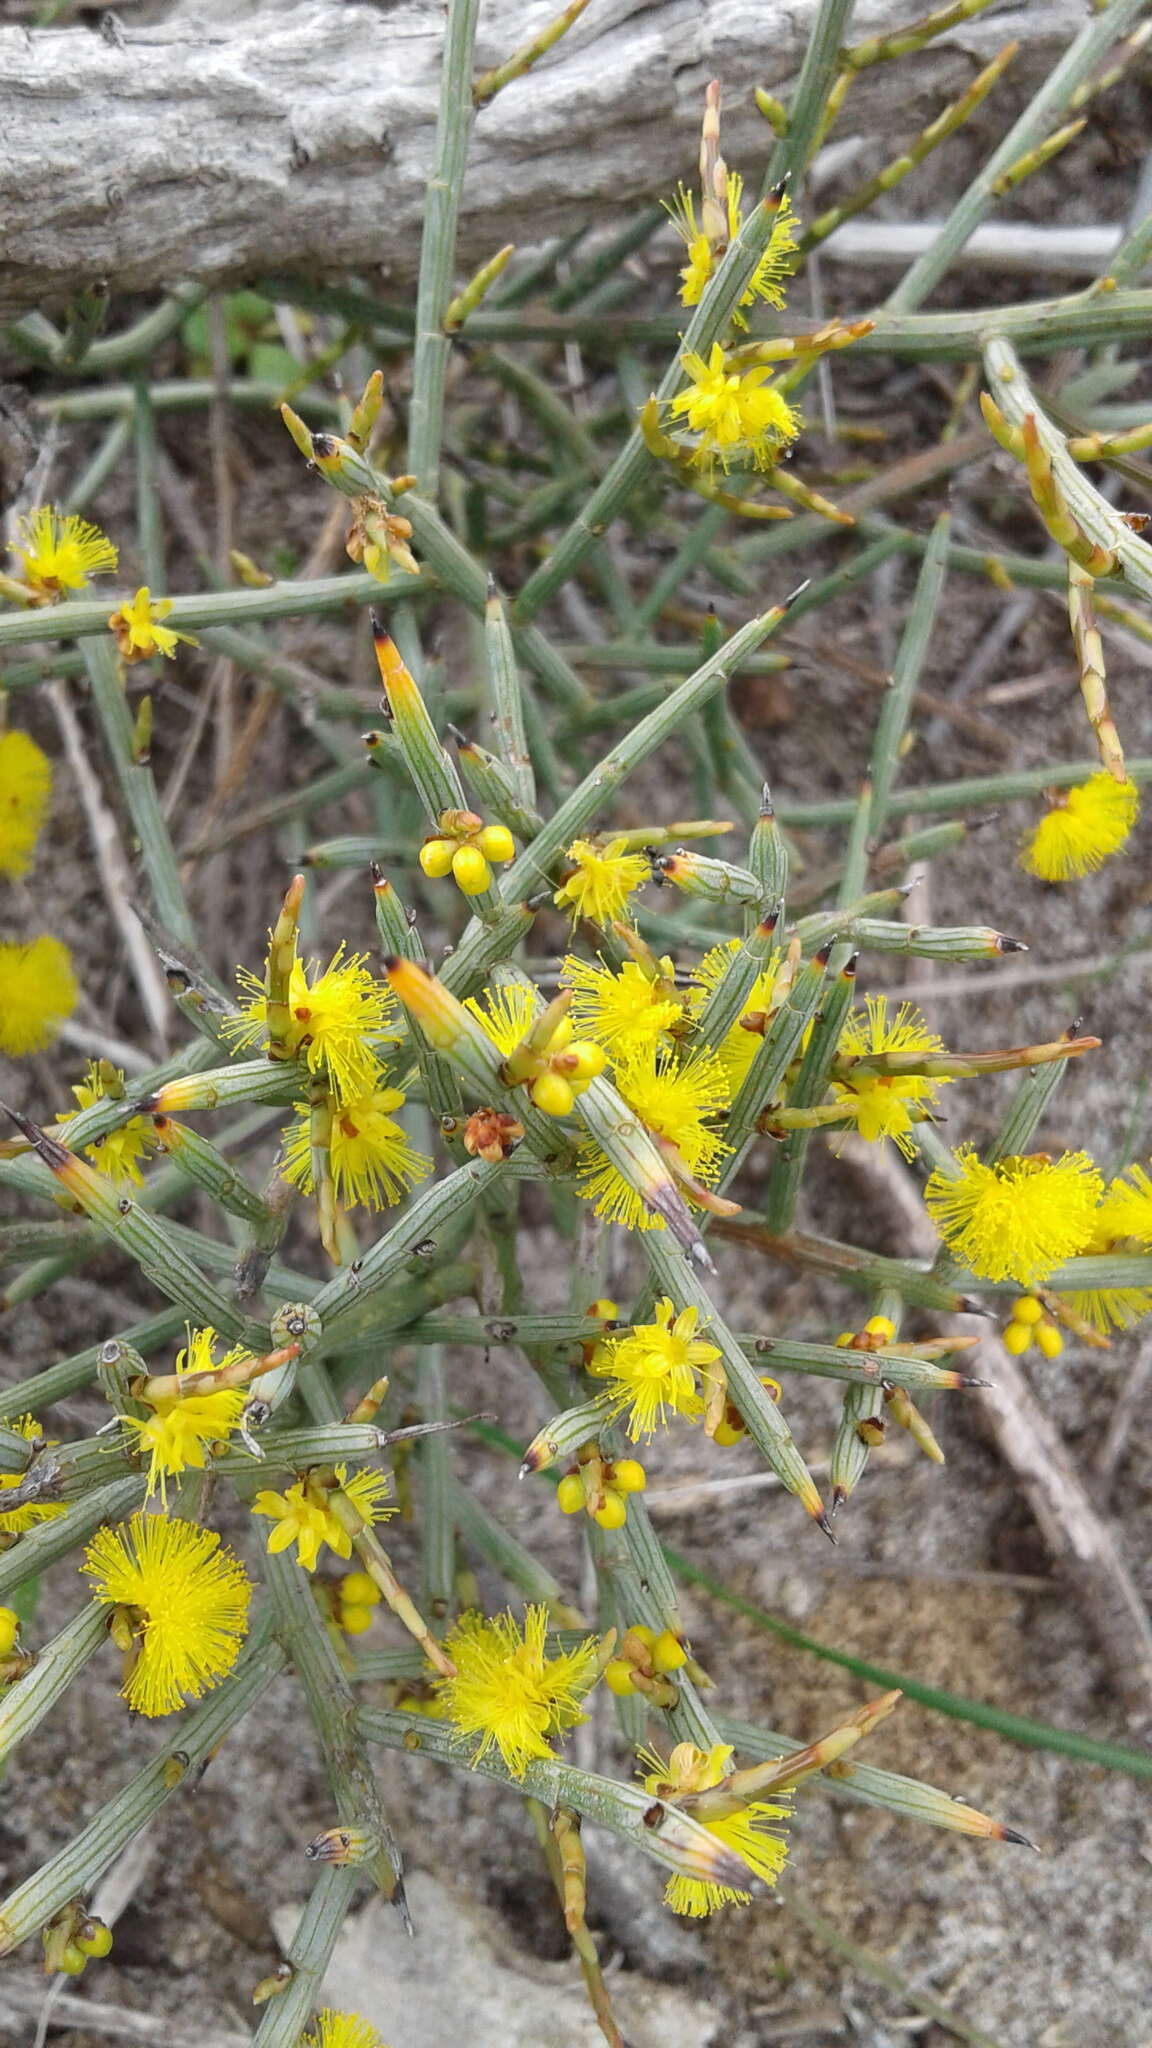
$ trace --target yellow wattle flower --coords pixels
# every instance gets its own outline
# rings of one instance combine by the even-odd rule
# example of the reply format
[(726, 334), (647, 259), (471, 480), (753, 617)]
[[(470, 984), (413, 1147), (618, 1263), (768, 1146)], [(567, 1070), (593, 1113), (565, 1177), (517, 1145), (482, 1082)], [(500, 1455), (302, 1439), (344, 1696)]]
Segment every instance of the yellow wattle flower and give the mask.
[(698, 1315), (694, 1305), (682, 1310), (673, 1322), (674, 1304), (665, 1297), (656, 1304), (654, 1322), (634, 1326), (625, 1336), (607, 1338), (596, 1348), (589, 1366), (590, 1374), (607, 1380), (606, 1394), (615, 1415), (628, 1411), (627, 1432), (632, 1441), (653, 1434), (671, 1412), (695, 1421), (705, 1411), (698, 1381), (721, 1356), (719, 1349), (696, 1335)]
[(86, 1548), (83, 1572), (92, 1581), (94, 1598), (102, 1604), (123, 1608), (133, 1636), (133, 1659), (121, 1692), (134, 1711), (153, 1717), (175, 1712), (189, 1699), (199, 1699), (233, 1668), (247, 1625), (251, 1586), (243, 1567), (215, 1532), (161, 1515), (137, 1514), (128, 1525), (100, 1528)]
[(326, 2008), (317, 2015), (313, 2030), (301, 2037), (300, 2048), (387, 2048), (375, 2027), (358, 2015)]
[(574, 921), (582, 918), (604, 927), (625, 915), (629, 897), (650, 878), (649, 862), (640, 854), (628, 851), (626, 837), (618, 836), (602, 847), (580, 837), (568, 847), (565, 858), (573, 868), (554, 893), (553, 901), (558, 906), (569, 910)]
[(923, 1200), (949, 1249), (976, 1276), (994, 1281), (1011, 1280), (1026, 1288), (1044, 1283), (1062, 1262), (1083, 1252), (1094, 1234), (1097, 1204), (1103, 1191), (1101, 1175), (1085, 1152), (1067, 1153), (1055, 1161), (1042, 1155), (1006, 1157), (989, 1166), (980, 1161), (970, 1146), (955, 1154), (959, 1173), (955, 1178), (938, 1170), (929, 1177)]
[[(724, 252), (713, 249), (702, 227), (697, 222), (695, 196), (681, 183), (675, 201), (666, 208), (687, 249), (689, 261), (681, 271), (680, 301), (686, 306), (697, 305)], [(740, 308), (751, 306), (758, 298), (779, 309), (785, 304), (784, 281), (793, 269), (788, 259), (798, 251), (794, 232), (797, 222), (786, 194), (780, 201), (771, 237), (740, 302)], [(726, 185), (727, 243), (734, 241), (743, 227), (743, 177), (739, 172), (728, 171)], [(748, 327), (741, 310), (733, 313), (734, 324), (742, 330)]]
[(68, 947), (52, 935), (42, 935), (28, 942), (0, 941), (0, 1052), (16, 1058), (47, 1049), (58, 1037), (63, 1025), (75, 1009), (79, 994)]
[[(377, 1212), (400, 1201), (404, 1193), (432, 1172), (432, 1162), (416, 1150), (405, 1132), (389, 1113), (405, 1103), (403, 1091), (388, 1087), (378, 1087), (341, 1105), (333, 1104), (329, 1150), (333, 1183), (337, 1199), (346, 1207), (361, 1206)], [(305, 1107), (285, 1132), (283, 1143), (283, 1176), (306, 1193), (314, 1191), (310, 1113)]]
[(64, 515), (49, 505), (37, 508), (18, 521), (18, 540), (13, 550), (23, 561), (25, 580), (41, 597), (61, 596), (65, 591), (86, 589), (90, 576), (114, 571), (118, 564), (117, 548), (98, 527), (75, 514)]
[[(852, 1113), (861, 1137), (873, 1142), (891, 1138), (906, 1157), (914, 1156), (915, 1148), (910, 1136), (914, 1123), (910, 1105), (934, 1105), (942, 1082), (915, 1075), (861, 1075), (833, 1082), (834, 1099)], [(868, 995), (864, 1010), (851, 1013), (839, 1038), (838, 1053), (848, 1057), (887, 1052), (938, 1054), (945, 1050), (942, 1040), (928, 1029), (922, 1013), (913, 1004), (903, 1003), (890, 1019), (885, 995)]]
[[(253, 1499), (251, 1511), (276, 1523), (268, 1539), (267, 1549), (274, 1554), (296, 1545), (298, 1563), (306, 1570), (314, 1570), (324, 1543), (338, 1555), (347, 1559), (352, 1553), (352, 1537), (333, 1510), (329, 1490), (307, 1477), (289, 1487), (286, 1494), (264, 1489)], [(383, 1473), (361, 1470), (348, 1479), (346, 1466), (338, 1465), (334, 1470), (341, 1491), (368, 1527), (386, 1519), (397, 1510), (386, 1505), (390, 1483)]]
[(592, 1637), (576, 1649), (550, 1658), (546, 1655), (547, 1609), (540, 1605), (527, 1607), (522, 1631), (509, 1611), (491, 1619), (474, 1612), (466, 1613), (447, 1635), (442, 1646), (457, 1668), (455, 1677), (438, 1681), (437, 1692), (445, 1707), (445, 1716), (463, 1738), (478, 1737), (473, 1756), (477, 1762), (495, 1746), (513, 1777), (521, 1778), (530, 1760), (553, 1756), (548, 1734), (563, 1732), (583, 1719), (579, 1700), (594, 1682), (598, 1645)]
[[(13, 1537), (40, 1524), (58, 1517), (66, 1512), (65, 1504), (33, 1501), (16, 1508), (4, 1511), (4, 1495), (21, 1484), (23, 1473), (2, 1473), (0, 1477), (0, 1537)], [(42, 1434), (39, 1423), (28, 1413), (15, 1419), (4, 1419), (3, 1426), (31, 1443)]]
[(13, 729), (0, 734), (0, 875), (18, 877), (27, 871), (32, 853), (43, 824), (52, 789), (52, 770), (47, 756), (30, 736), (21, 730)]
[[(288, 1054), (303, 1059), (310, 1072), (323, 1075), (341, 1103), (369, 1095), (379, 1082), (379, 1062), (375, 1049), (395, 1015), (395, 1000), (389, 988), (371, 973), (364, 952), (345, 957), (343, 941), (324, 970), (294, 959), (289, 984), (290, 1023), (286, 1041)], [(259, 1045), (266, 1036), (267, 999), (264, 981), (242, 968), (237, 981), (249, 998), (238, 1017), (226, 1019), (222, 1029), (240, 1050)]]
[(1048, 882), (1066, 881), (1096, 870), (1126, 843), (1140, 809), (1139, 791), (1132, 781), (1119, 782), (1110, 774), (1101, 770), (1080, 785), (1058, 794), (1047, 813), (1033, 830), (1021, 851), (1020, 863), (1026, 871)]
[[(1152, 1247), (1152, 1177), (1136, 1162), (1109, 1183), (1096, 1214), (1094, 1233), (1084, 1249), (1088, 1256), (1119, 1250)], [(1152, 1288), (1133, 1286), (1079, 1291), (1065, 1296), (1071, 1310), (1104, 1337), (1112, 1329), (1129, 1330), (1152, 1311)]]
[[(143, 1184), (141, 1162), (152, 1158), (161, 1147), (161, 1140), (151, 1119), (143, 1114), (130, 1119), (103, 1137), (83, 1146), (84, 1155), (117, 1186)], [(101, 1074), (100, 1063), (94, 1060), (89, 1065), (81, 1082), (72, 1085), (71, 1091), (80, 1109), (85, 1109), (109, 1098), (117, 1084), (121, 1092), (126, 1078), (123, 1069), (110, 1069), (110, 1077)], [(65, 1129), (62, 1134), (67, 1143), (67, 1133)]]
[(147, 586), (140, 587), (131, 601), (121, 607), (109, 617), (108, 625), (116, 640), (120, 656), (129, 664), (158, 653), (169, 659), (174, 658), (177, 645), (182, 642), (194, 646), (200, 644), (191, 636), (160, 624), (171, 612), (172, 600), (165, 598), (153, 600)]
[[(663, 1045), (638, 1051), (616, 1065), (613, 1082), (628, 1107), (653, 1135), (673, 1148), (689, 1177), (706, 1185), (716, 1180), (730, 1149), (712, 1125), (729, 1106), (730, 1092), (721, 1063), (710, 1049), (705, 1047), (683, 1059)], [(578, 1160), (576, 1193), (595, 1204), (596, 1212), (630, 1229), (664, 1228), (663, 1220), (649, 1209), (641, 1197), (595, 1143), (581, 1147)]]
[(514, 983), (509, 985), (501, 984), (482, 990), (480, 996), (466, 998), (463, 1006), (479, 1023), (487, 1036), (506, 1059), (522, 1041), (532, 1023), (535, 1007), (532, 992), (522, 984)]
[(697, 352), (689, 351), (680, 359), (690, 379), (686, 389), (670, 402), (671, 418), (684, 421), (699, 438), (692, 460), (704, 468), (714, 467), (717, 461), (725, 471), (733, 466), (771, 469), (804, 424), (770, 380), (771, 369), (761, 365), (745, 371), (729, 369), (723, 345), (713, 343), (707, 363)]
[[(249, 1395), (246, 1387), (226, 1387), (218, 1390), (143, 1398), (153, 1411), (148, 1417), (123, 1416), (124, 1427), (136, 1436), (138, 1451), (149, 1451), (148, 1495), (158, 1493), (167, 1507), (166, 1481), (187, 1469), (205, 1470), (208, 1450), (224, 1443), (241, 1420)], [(253, 1355), (242, 1346), (232, 1346), (218, 1361), (213, 1354), (218, 1335), (211, 1327), (187, 1328), (187, 1346), (178, 1353), (175, 1367), (178, 1382), (195, 1374), (216, 1373)]]
[[(787, 1860), (787, 1842), (769, 1823), (790, 1818), (791, 1807), (753, 1800), (733, 1814), (700, 1822), (718, 1841), (741, 1857), (752, 1873), (767, 1884), (774, 1884)], [(688, 1742), (676, 1746), (667, 1764), (653, 1751), (640, 1751), (640, 1761), (650, 1766), (643, 1779), (645, 1791), (669, 1801), (718, 1787), (729, 1773), (733, 1751), (729, 1745), (718, 1745), (704, 1752)], [(688, 1917), (704, 1917), (727, 1904), (744, 1905), (751, 1902), (751, 1892), (676, 1872), (668, 1881), (663, 1899), (672, 1911)]]
[[(746, 1030), (739, 1018), (716, 1047), (715, 1051), (734, 1099), (754, 1059), (761, 1041), (758, 1032)], [(734, 938), (728, 942), (715, 945), (706, 953), (693, 973), (693, 982), (699, 985), (706, 997), (713, 993), (742, 942)], [(772, 1006), (776, 977), (782, 963), (782, 954), (778, 949), (773, 951), (757, 976), (744, 1003), (743, 1015), (767, 1012)], [(703, 999), (694, 993), (694, 1009), (703, 1007)]]
[(563, 963), (562, 981), (575, 992), (571, 1013), (575, 1029), (601, 1045), (613, 1059), (626, 1057), (633, 1051), (654, 1047), (686, 1021), (685, 1005), (674, 989), (674, 964), (668, 956), (660, 961), (661, 979), (653, 980), (636, 961), (626, 960), (617, 973), (600, 961), (591, 963), (570, 955)]

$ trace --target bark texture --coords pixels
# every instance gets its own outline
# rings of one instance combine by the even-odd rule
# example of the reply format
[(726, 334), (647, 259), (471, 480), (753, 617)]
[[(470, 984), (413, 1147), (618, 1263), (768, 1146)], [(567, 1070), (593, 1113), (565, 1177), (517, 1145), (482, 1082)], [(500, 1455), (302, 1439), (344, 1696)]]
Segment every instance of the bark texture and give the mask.
[[(226, 283), (271, 272), (318, 277), (353, 270), (397, 286), (414, 276), (434, 135), (444, 10), (441, 0), (382, 0), (376, 5), (317, 0), (245, 14), (208, 0), (191, 0), (173, 20), (150, 26), (128, 13), (120, 28), (0, 29), (0, 103), (4, 118), (0, 202), (5, 229), (0, 278), (0, 314), (61, 305), (79, 288), (104, 279), (115, 292), (154, 288), (184, 278)], [(817, 0), (595, 0), (573, 31), (532, 73), (508, 87), (476, 117), (459, 252), (463, 269), (509, 240), (525, 245), (590, 224), (612, 224), (693, 174), (704, 86), (715, 75), (725, 88), (725, 154), (755, 174), (772, 140), (753, 102), (756, 85), (785, 90), (799, 67)], [(892, 120), (893, 81), (887, 66), (861, 75), (837, 135), (876, 127), (897, 146), (1005, 40), (1019, 38), (1018, 77), (1035, 79), (1067, 43), (1084, 19), (1083, 0), (1036, 0), (973, 20), (899, 67), (899, 119)], [(482, 20), (478, 67), (498, 62), (555, 16), (560, 0), (490, 0)], [(916, 11), (906, 0), (858, 0), (853, 40), (905, 24)]]

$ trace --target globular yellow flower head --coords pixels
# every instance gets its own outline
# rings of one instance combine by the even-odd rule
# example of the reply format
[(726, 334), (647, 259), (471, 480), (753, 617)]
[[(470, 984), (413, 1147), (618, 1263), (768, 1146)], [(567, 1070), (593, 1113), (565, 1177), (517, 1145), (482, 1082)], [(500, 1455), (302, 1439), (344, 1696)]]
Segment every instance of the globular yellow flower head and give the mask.
[[(130, 1119), (114, 1130), (84, 1146), (85, 1156), (117, 1186), (144, 1184), (141, 1163), (153, 1157), (160, 1148), (161, 1140), (151, 1119), (142, 1115)], [(71, 1091), (80, 1109), (86, 1109), (113, 1096), (122, 1098), (125, 1079), (123, 1070), (112, 1068), (106, 1063), (91, 1061), (81, 1082), (73, 1085)]]
[(717, 462), (726, 471), (733, 467), (771, 469), (799, 432), (803, 423), (771, 381), (770, 367), (760, 365), (745, 371), (729, 368), (722, 344), (714, 342), (707, 362), (693, 350), (680, 358), (690, 380), (685, 390), (670, 402), (672, 419), (685, 421), (689, 429), (699, 437), (692, 459), (703, 468), (713, 469)]
[[(795, 232), (797, 222), (786, 194), (780, 202), (770, 241), (741, 300), (741, 308), (751, 306), (758, 299), (779, 309), (784, 306), (784, 281), (793, 269), (789, 260), (797, 251)], [(681, 303), (689, 307), (697, 304), (718, 265), (722, 251), (713, 249), (703, 228), (697, 224), (695, 196), (681, 184), (675, 202), (667, 209), (688, 251), (688, 262), (681, 272)], [(740, 173), (729, 171), (726, 182), (727, 240), (729, 244), (740, 234), (744, 218), (742, 204), (744, 181)], [(748, 324), (739, 310), (733, 314), (734, 324), (745, 330)]]
[(474, 1612), (465, 1614), (444, 1639), (444, 1649), (456, 1667), (456, 1675), (437, 1684), (448, 1718), (461, 1736), (479, 1738), (474, 1754), (477, 1762), (495, 1746), (513, 1777), (522, 1777), (530, 1760), (554, 1755), (547, 1736), (567, 1730), (581, 1720), (580, 1699), (594, 1681), (598, 1647), (591, 1637), (576, 1649), (549, 1659), (546, 1654), (547, 1610), (543, 1605), (527, 1607), (522, 1631), (510, 1612), (490, 1619)]
[(54, 1042), (79, 999), (69, 948), (53, 936), (42, 935), (28, 942), (0, 941), (0, 1052), (16, 1058), (44, 1050)]
[(1085, 1152), (1067, 1153), (1054, 1161), (1043, 1155), (1006, 1157), (989, 1166), (980, 1161), (970, 1146), (956, 1154), (959, 1176), (954, 1178), (938, 1170), (929, 1178), (923, 1199), (950, 1251), (977, 1276), (994, 1281), (1012, 1280), (1025, 1287), (1042, 1284), (1062, 1262), (1083, 1252), (1092, 1237), (1103, 1182), (1093, 1162)]
[(0, 734), (0, 875), (19, 876), (25, 873), (42, 826), (51, 792), (52, 772), (48, 757), (27, 733), (14, 729)]
[[(240, 1421), (249, 1396), (243, 1386), (203, 1392), (143, 1396), (153, 1413), (143, 1418), (124, 1415), (123, 1424), (135, 1437), (138, 1451), (149, 1451), (148, 1495), (158, 1492), (167, 1507), (166, 1481), (187, 1469), (205, 1470), (207, 1450), (224, 1443)], [(218, 1361), (213, 1354), (218, 1335), (211, 1327), (187, 1331), (187, 1346), (176, 1355), (176, 1380), (196, 1374), (220, 1372), (251, 1355), (242, 1345), (230, 1348)]]
[(574, 921), (582, 918), (599, 925), (606, 925), (625, 915), (629, 897), (650, 878), (649, 864), (642, 854), (627, 851), (627, 838), (620, 836), (601, 846), (587, 839), (578, 839), (569, 846), (565, 858), (573, 867), (554, 894), (553, 902), (571, 912)]
[[(725, 1847), (740, 1856), (753, 1874), (768, 1884), (774, 1884), (787, 1859), (787, 1842), (769, 1823), (789, 1818), (790, 1807), (752, 1800), (732, 1814), (715, 1819), (703, 1818), (702, 1823)], [(732, 1748), (718, 1744), (708, 1751), (697, 1750), (690, 1742), (676, 1746), (666, 1765), (654, 1751), (640, 1751), (640, 1761), (650, 1767), (643, 1778), (644, 1789), (658, 1798), (671, 1800), (718, 1787), (731, 1769)], [(691, 1917), (705, 1917), (726, 1904), (750, 1904), (752, 1893), (680, 1873), (671, 1876), (664, 1894), (666, 1904), (676, 1913)]]
[(116, 547), (98, 527), (76, 515), (63, 515), (50, 505), (37, 508), (18, 522), (19, 539), (13, 551), (22, 558), (26, 583), (44, 600), (86, 588), (91, 576), (114, 571), (119, 561)]
[[(730, 1149), (712, 1125), (727, 1108), (731, 1097), (722, 1066), (713, 1051), (705, 1047), (681, 1060), (674, 1051), (659, 1046), (635, 1053), (615, 1067), (614, 1084), (627, 1105), (655, 1137), (674, 1149), (678, 1160), (692, 1180), (708, 1185), (714, 1182)], [(596, 1212), (630, 1229), (664, 1228), (662, 1219), (654, 1214), (597, 1145), (582, 1146), (578, 1162), (577, 1193), (596, 1204)]]
[[(941, 1082), (917, 1075), (860, 1074), (834, 1083), (834, 1098), (853, 1115), (860, 1135), (871, 1142), (891, 1138), (906, 1157), (914, 1156), (912, 1105), (934, 1105)], [(850, 1057), (882, 1052), (939, 1054), (944, 1051), (943, 1041), (928, 1029), (922, 1013), (912, 1004), (902, 1003), (893, 1018), (889, 1016), (886, 996), (868, 995), (863, 1012), (858, 1010), (848, 1017), (839, 1041), (838, 1053)]]
[[(506, 1059), (504, 1078), (510, 1085), (524, 1084), (534, 1105), (546, 1114), (559, 1117), (568, 1115), (578, 1097), (604, 1069), (608, 1058), (602, 1047), (590, 1039), (575, 1039), (572, 1019), (567, 1013), (549, 1024), (546, 1041), (532, 990), (520, 984), (482, 990), (480, 998), (467, 998), (465, 1006)], [(526, 1046), (525, 1035), (535, 1030), (537, 1042)]]
[[(754, 1059), (761, 1040), (757, 1032), (746, 1029), (738, 1018), (715, 1049), (731, 1095), (734, 1099)], [(704, 1000), (714, 992), (742, 942), (735, 938), (728, 942), (711, 947), (694, 971), (693, 981), (703, 993), (693, 990), (693, 1009), (700, 1010)], [(775, 982), (782, 960), (781, 951), (774, 950), (757, 976), (745, 1001), (743, 1015), (767, 1012), (772, 1007)]]
[[(336, 1197), (347, 1207), (360, 1205), (376, 1212), (399, 1201), (404, 1193), (432, 1172), (432, 1162), (417, 1151), (390, 1112), (403, 1106), (406, 1096), (398, 1089), (380, 1086), (333, 1109), (329, 1151)], [(307, 1194), (314, 1188), (311, 1146), (311, 1121), (308, 1109), (301, 1110), (284, 1135), (284, 1177)]]
[[(56, 1518), (66, 1512), (64, 1504), (35, 1501), (4, 1511), (4, 1495), (19, 1486), (23, 1474), (2, 1473), (0, 1477), (0, 1539), (11, 1538), (42, 1523)], [(4, 1420), (3, 1426), (31, 1443), (41, 1436), (40, 1425), (29, 1413), (18, 1418)]]
[(135, 1711), (152, 1717), (168, 1714), (207, 1692), (231, 1670), (247, 1627), (251, 1586), (243, 1567), (214, 1532), (160, 1515), (137, 1514), (128, 1525), (100, 1528), (86, 1549), (83, 1568), (100, 1603), (126, 1609), (135, 1655), (121, 1694)]
[[(1135, 1163), (1109, 1183), (1096, 1214), (1094, 1233), (1084, 1249), (1089, 1256), (1127, 1249), (1135, 1250), (1152, 1246), (1152, 1179), (1144, 1168)], [(1136, 1286), (1079, 1291), (1065, 1297), (1073, 1313), (1104, 1337), (1112, 1329), (1131, 1329), (1152, 1311), (1152, 1289)]]
[(171, 599), (151, 600), (149, 588), (145, 586), (138, 589), (133, 599), (111, 615), (108, 624), (115, 637), (119, 653), (124, 661), (130, 663), (145, 659), (157, 653), (172, 659), (180, 642), (195, 646), (199, 644), (193, 637), (164, 626), (160, 622), (168, 616), (172, 608)]
[(654, 1047), (665, 1040), (685, 1020), (685, 1005), (674, 989), (675, 968), (669, 956), (659, 960), (660, 977), (654, 980), (637, 961), (626, 960), (617, 973), (600, 961), (591, 963), (570, 955), (563, 963), (563, 982), (574, 990), (572, 1017), (575, 1028), (602, 1046), (612, 1059), (625, 1058), (632, 1052)]
[(607, 1338), (597, 1347), (589, 1366), (589, 1372), (608, 1381), (606, 1392), (615, 1414), (628, 1412), (627, 1430), (632, 1441), (653, 1434), (672, 1412), (697, 1420), (705, 1408), (699, 1382), (722, 1355), (718, 1348), (697, 1336), (698, 1313), (693, 1305), (681, 1311), (673, 1322), (674, 1304), (666, 1297), (656, 1304), (654, 1322), (635, 1326), (624, 1336)]
[(374, 2026), (356, 2014), (327, 2008), (317, 2015), (313, 2029), (301, 2038), (300, 2048), (387, 2048), (383, 2039)]
[[(268, 1550), (274, 1554), (297, 1544), (297, 1562), (307, 1570), (314, 1570), (322, 1547), (326, 1543), (339, 1556), (348, 1558), (352, 1551), (352, 1536), (334, 1510), (331, 1489), (309, 1474), (282, 1494), (271, 1490), (260, 1491), (252, 1502), (253, 1512), (276, 1522), (268, 1540)], [(343, 1499), (351, 1504), (365, 1526), (371, 1526), (388, 1518), (396, 1510), (386, 1505), (390, 1482), (384, 1474), (360, 1469), (349, 1479), (343, 1463), (334, 1469)]]
[[(386, 1034), (395, 1013), (395, 1000), (387, 986), (370, 972), (366, 954), (345, 955), (342, 942), (324, 971), (294, 959), (289, 982), (290, 1023), (286, 1043), (288, 1054), (302, 1058), (311, 1073), (323, 1075), (340, 1102), (354, 1101), (374, 1092), (380, 1071), (375, 1047)], [(256, 1045), (266, 1037), (267, 999), (264, 982), (242, 968), (237, 979), (249, 998), (238, 1018), (226, 1020), (223, 1028), (240, 1049)]]
[(1139, 792), (1133, 781), (1118, 782), (1109, 772), (1100, 771), (1080, 785), (1057, 794), (1052, 806), (1027, 839), (1019, 858), (1024, 870), (1048, 882), (1067, 881), (1096, 870), (1125, 844), (1139, 812)]

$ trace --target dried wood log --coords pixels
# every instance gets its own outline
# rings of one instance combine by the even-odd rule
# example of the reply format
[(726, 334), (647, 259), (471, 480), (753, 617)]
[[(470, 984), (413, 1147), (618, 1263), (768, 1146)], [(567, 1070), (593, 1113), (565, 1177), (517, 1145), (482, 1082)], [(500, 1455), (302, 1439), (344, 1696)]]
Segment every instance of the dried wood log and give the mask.
[[(322, 0), (245, 14), (235, 5), (193, 0), (163, 25), (109, 15), (100, 28), (0, 28), (0, 103), (4, 108), (0, 209), (4, 224), (0, 315), (58, 306), (101, 279), (115, 292), (149, 290), (185, 277), (220, 283), (286, 273), (313, 278), (353, 271), (403, 287), (414, 274), (434, 134), (444, 10), (441, 0), (382, 0), (378, 6)], [(715, 75), (724, 85), (726, 154), (758, 175), (772, 139), (754, 104), (754, 88), (786, 89), (798, 68), (817, 0), (593, 0), (587, 14), (531, 74), (507, 87), (477, 115), (461, 229), (461, 265), (466, 268), (510, 240), (522, 245), (622, 218), (693, 173), (705, 83)], [(861, 74), (838, 134), (879, 127), (887, 140), (915, 132), (918, 113), (964, 85), (997, 46), (1019, 37), (1021, 84), (1045, 70), (1082, 23), (1082, 0), (1047, 0), (972, 20), (915, 57)], [(558, 12), (558, 0), (494, 0), (484, 10), (477, 65), (499, 62)], [(857, 38), (908, 23), (908, 0), (859, 0), (853, 30)], [(901, 115), (894, 134), (890, 101), (896, 91)]]

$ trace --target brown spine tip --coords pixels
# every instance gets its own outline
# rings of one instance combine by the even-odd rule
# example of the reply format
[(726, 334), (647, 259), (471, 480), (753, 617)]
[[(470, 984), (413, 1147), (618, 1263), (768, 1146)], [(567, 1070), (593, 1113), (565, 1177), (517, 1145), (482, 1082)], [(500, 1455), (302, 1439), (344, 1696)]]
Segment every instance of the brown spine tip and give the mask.
[(847, 1489), (838, 1482), (833, 1488), (831, 1501), (828, 1513), (829, 1520), (834, 1519), (845, 1504), (849, 1497)]
[(834, 941), (829, 940), (812, 955), (812, 965), (822, 968), (827, 966), (833, 947)]
[(1037, 1853), (1042, 1853), (1036, 1843), (1020, 1831), (1001, 1825), (999, 1831), (1001, 1840), (1015, 1844), (1028, 1847)]
[(854, 951), (845, 963), (841, 971), (844, 979), (849, 980), (854, 980), (857, 972), (859, 955), (858, 951)]
[(762, 785), (760, 811), (760, 818), (766, 819), (775, 817), (774, 808), (769, 782), (765, 781)]
[(382, 965), (385, 973), (392, 973), (398, 970), (403, 964), (401, 957), (391, 954), (384, 957), (382, 961)]
[(1001, 953), (1025, 953), (1030, 950), (1027, 944), (1005, 934), (996, 934), (994, 949)]
[(370, 623), (374, 640), (379, 641), (387, 640), (389, 636), (376, 609), (372, 607), (369, 611)]
[(830, 1515), (827, 1511), (822, 1510), (814, 1519), (817, 1527), (819, 1527), (834, 1547), (838, 1545), (838, 1540), (834, 1532)]
[(75, 1156), (66, 1147), (60, 1144), (33, 1121), (1, 1101), (0, 1108), (11, 1120), (32, 1145), (40, 1158), (54, 1173), (69, 1164)]
[(319, 459), (328, 458), (337, 452), (337, 442), (334, 437), (325, 432), (317, 431), (312, 433), (311, 440), (314, 455)]
[(811, 579), (807, 578), (782, 600), (777, 609), (786, 613), (799, 599), (804, 592), (809, 588)]

